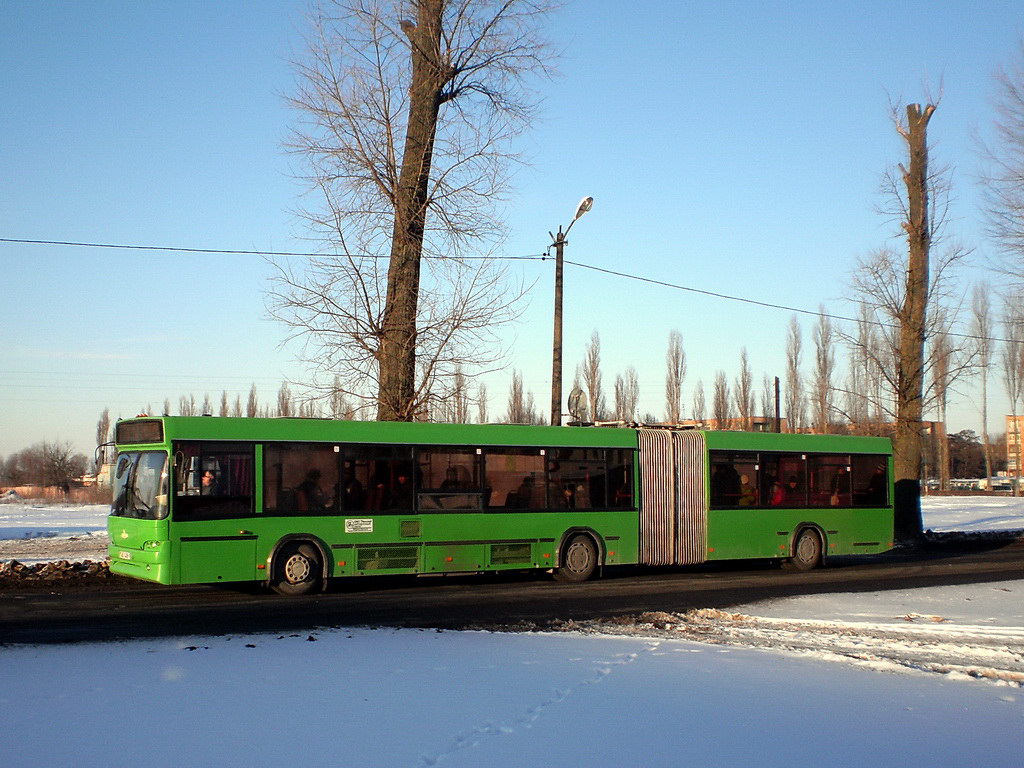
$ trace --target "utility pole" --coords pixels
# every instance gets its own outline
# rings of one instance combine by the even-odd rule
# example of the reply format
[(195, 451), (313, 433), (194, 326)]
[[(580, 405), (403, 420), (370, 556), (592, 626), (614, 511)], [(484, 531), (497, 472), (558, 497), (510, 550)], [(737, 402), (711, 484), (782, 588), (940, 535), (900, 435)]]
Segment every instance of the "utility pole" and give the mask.
[(551, 426), (561, 426), (562, 359), (563, 309), (563, 253), (565, 242), (565, 236), (560, 226), (553, 243), (556, 253), (554, 299), (553, 356), (552, 369), (551, 416)]
[(561, 426), (562, 358), (563, 256), (564, 247), (567, 242), (566, 236), (575, 222), (593, 207), (593, 197), (586, 197), (579, 204), (573, 219), (568, 228), (563, 233), (561, 225), (556, 235), (549, 233), (553, 240), (552, 245), (555, 249), (555, 260), (554, 317), (552, 368), (551, 416), (551, 426)]

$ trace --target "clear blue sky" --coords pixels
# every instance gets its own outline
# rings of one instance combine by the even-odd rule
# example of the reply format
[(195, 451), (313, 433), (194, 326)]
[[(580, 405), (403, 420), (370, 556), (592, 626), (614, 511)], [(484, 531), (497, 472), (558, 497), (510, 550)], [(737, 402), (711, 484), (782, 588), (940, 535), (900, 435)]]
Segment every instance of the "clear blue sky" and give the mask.
[[(971, 135), (988, 131), (993, 71), (1013, 56), (1024, 22), (1019, 2), (642, 2), (629, 7), (609, 0), (575, 1), (550, 18), (550, 35), (564, 50), (559, 79), (542, 84), (542, 117), (519, 142), (531, 165), (517, 173), (515, 198), (509, 203), (507, 256), (540, 253), (583, 195), (595, 196), (595, 209), (574, 227), (565, 256), (591, 264), (712, 291), (846, 314), (844, 282), (856, 258), (892, 241), (893, 225), (876, 213), (881, 173), (902, 154), (889, 118), (889, 104), (926, 100), (925, 85), (945, 91), (929, 130), (936, 160), (955, 166), (954, 233), (979, 253), (964, 281), (980, 278), (990, 247), (981, 236)], [(301, 48), (305, 2), (5, 2), (0, 5), (0, 63), (5, 85), (0, 107), (0, 237), (261, 250), (310, 250), (302, 222), (292, 214), (301, 192), (282, 142), (294, 117), (282, 102), (294, 83), (289, 61)], [(188, 393), (246, 392), (253, 381), (269, 400), (284, 377), (303, 378), (290, 350), (278, 348), (286, 331), (265, 316), (268, 267), (259, 257), (194, 255), (0, 244), (4, 294), (0, 313), (0, 455), (42, 439), (63, 439), (90, 453), (97, 419), (104, 406), (122, 417)], [(669, 330), (681, 330), (688, 358), (686, 406), (698, 378), (708, 387), (719, 368), (735, 376), (740, 347), (747, 346), (756, 377), (784, 374), (785, 331), (791, 315), (566, 268), (566, 380), (594, 329), (602, 334), (606, 391), (627, 364), (639, 370), (643, 410), (663, 411), (664, 354)], [(511, 367), (520, 368), (543, 410), (549, 400), (552, 262), (527, 262), (521, 272), (534, 286), (523, 322), (515, 328)], [(980, 428), (969, 389), (953, 404), (951, 429)], [(509, 373), (489, 377), (491, 417), (504, 411)], [(995, 396), (990, 427), (998, 433), (1005, 400)], [(805, 369), (810, 374), (811, 323), (805, 320)]]

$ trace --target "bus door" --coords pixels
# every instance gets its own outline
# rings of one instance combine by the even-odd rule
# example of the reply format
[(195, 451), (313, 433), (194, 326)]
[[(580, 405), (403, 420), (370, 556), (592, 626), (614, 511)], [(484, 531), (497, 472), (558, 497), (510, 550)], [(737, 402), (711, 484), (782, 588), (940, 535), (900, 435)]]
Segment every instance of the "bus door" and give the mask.
[(254, 494), (254, 445), (245, 443), (183, 442), (175, 444), (174, 463), (175, 488), (172, 511), (171, 538), (180, 583), (207, 583), (254, 580), (262, 576), (256, 569), (257, 534), (254, 525), (255, 503)]

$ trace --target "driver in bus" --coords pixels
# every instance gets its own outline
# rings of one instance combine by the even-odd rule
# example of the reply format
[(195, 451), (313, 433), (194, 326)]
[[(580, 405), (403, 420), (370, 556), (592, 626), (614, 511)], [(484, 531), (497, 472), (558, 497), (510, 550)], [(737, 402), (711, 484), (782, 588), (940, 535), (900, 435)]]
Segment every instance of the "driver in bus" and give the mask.
[(220, 495), (224, 492), (222, 486), (216, 475), (212, 470), (207, 470), (202, 473), (201, 481), (202, 485), (201, 492), (202, 495)]

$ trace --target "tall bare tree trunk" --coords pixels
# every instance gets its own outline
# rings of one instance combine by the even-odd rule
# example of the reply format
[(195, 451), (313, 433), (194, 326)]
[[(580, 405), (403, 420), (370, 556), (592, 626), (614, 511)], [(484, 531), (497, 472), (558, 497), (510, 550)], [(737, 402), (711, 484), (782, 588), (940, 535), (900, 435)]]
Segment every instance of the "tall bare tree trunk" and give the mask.
[(416, 324), (420, 277), (420, 268), (433, 148), (443, 87), (447, 77), (439, 61), (443, 0), (418, 0), (416, 22), (401, 23), (411, 43), (412, 76), (409, 97), (409, 118), (398, 185), (381, 343), (379, 350), (380, 372), (378, 394), (378, 419), (408, 421), (415, 417), (416, 345)]
[(667, 369), (665, 390), (666, 396), (666, 421), (673, 424), (678, 423), (682, 417), (682, 386), (686, 371), (686, 360), (681, 332), (674, 329), (670, 332), (668, 350), (666, 356)]
[(815, 373), (812, 381), (814, 420), (814, 430), (820, 434), (827, 434), (831, 432), (834, 391), (832, 381), (835, 365), (835, 358), (833, 346), (833, 330), (830, 319), (824, 312), (824, 306), (819, 306), (819, 321), (814, 330), (815, 358)]
[(606, 417), (605, 411), (604, 397), (602, 392), (601, 351), (600, 338), (597, 330), (593, 330), (590, 342), (586, 345), (584, 361), (582, 365), (582, 375), (584, 385), (587, 391), (589, 415), (590, 419), (596, 422)]
[(735, 389), (734, 396), (741, 424), (740, 428), (745, 431), (750, 431), (752, 427), (753, 403), (754, 397), (753, 393), (752, 374), (749, 362), (749, 357), (746, 347), (742, 347), (740, 355), (740, 371), (735, 381)]
[(704, 426), (706, 412), (706, 400), (702, 380), (698, 380), (695, 386), (693, 396), (693, 418), (699, 428)]
[(896, 127), (907, 143), (909, 159), (908, 167), (900, 166), (907, 191), (907, 216), (903, 224), (908, 242), (905, 300), (900, 313), (899, 350), (897, 365), (897, 412), (894, 448), (895, 502), (895, 538), (902, 541), (919, 539), (923, 530), (920, 503), (920, 479), (922, 464), (922, 417), (924, 393), (924, 356), (929, 277), (930, 223), (928, 213), (928, 151), (926, 133), (927, 125), (935, 109), (934, 105), (907, 105), (907, 123)]
[(786, 416), (790, 432), (799, 432), (804, 425), (805, 402), (802, 379), (800, 371), (802, 348), (802, 337), (799, 323), (795, 315), (791, 319), (787, 333), (786, 353), (787, 357), (786, 370)]
[(981, 394), (982, 438), (984, 451), (986, 486), (990, 483), (992, 475), (991, 444), (988, 428), (988, 382), (992, 352), (992, 334), (991, 303), (989, 297), (990, 288), (985, 281), (974, 286), (972, 298), (972, 318), (971, 333), (976, 337), (975, 341), (978, 357), (978, 366), (981, 376)]

